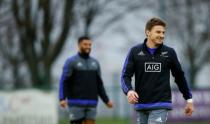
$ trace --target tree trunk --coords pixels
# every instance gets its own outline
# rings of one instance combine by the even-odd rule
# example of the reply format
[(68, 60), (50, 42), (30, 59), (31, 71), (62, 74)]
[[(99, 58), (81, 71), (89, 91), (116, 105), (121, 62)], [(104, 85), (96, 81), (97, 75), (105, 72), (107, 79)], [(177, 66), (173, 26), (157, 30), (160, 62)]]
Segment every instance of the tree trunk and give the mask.
[(15, 89), (19, 89), (24, 87), (21, 80), (19, 76), (18, 69), (19, 68), (17, 64), (13, 64), (13, 70), (12, 68), (13, 73), (12, 71), (14, 79), (14, 87)]
[(193, 64), (190, 64), (189, 75), (189, 84), (191, 84), (191, 88), (194, 89), (196, 88), (196, 76), (198, 72), (196, 68)]

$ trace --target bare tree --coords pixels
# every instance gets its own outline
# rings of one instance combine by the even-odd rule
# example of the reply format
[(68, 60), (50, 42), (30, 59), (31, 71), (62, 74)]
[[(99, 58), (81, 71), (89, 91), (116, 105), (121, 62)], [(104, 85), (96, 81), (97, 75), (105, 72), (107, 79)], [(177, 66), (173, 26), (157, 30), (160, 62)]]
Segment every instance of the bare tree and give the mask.
[[(91, 36), (93, 37), (100, 36), (103, 32), (125, 16), (126, 14), (131, 13), (138, 10), (149, 2), (140, 2), (136, 0), (128, 2), (125, 0), (116, 1), (108, 0), (76, 0), (78, 1), (70, 0), (36, 0), (38, 1), (30, 0), (9, 0), (11, 20), (15, 23), (12, 25), (16, 32), (9, 32), (15, 34), (8, 37), (7, 40), (12, 40), (9, 42), (18, 42), (17, 48), (19, 52), (15, 52), (22, 57), (20, 62), (17, 57), (18, 62), (24, 63), (27, 67), (31, 80), (33, 87), (50, 86), (51, 84), (51, 69), (53, 64), (60, 53), (71, 31), (77, 29), (80, 35), (82, 34)], [(4, 45), (7, 45), (11, 49), (14, 47), (4, 42)], [(6, 56), (10, 55), (5, 55), (5, 59), (10, 60)], [(9, 23), (6, 23), (6, 27), (10, 25)], [(17, 37), (14, 39), (9, 37)], [(93, 26), (95, 30), (93, 32)], [(19, 68), (19, 64), (18, 66), (15, 68)], [(10, 66), (16, 66), (15, 64), (13, 65)]]
[(169, 1), (165, 0), (164, 3), (164, 18), (166, 19), (169, 26), (170, 32), (172, 36), (173, 36), (180, 41), (183, 47), (183, 52), (185, 57), (188, 64), (189, 81), (194, 89), (196, 85), (196, 77), (198, 73), (202, 68), (205, 64), (209, 63), (210, 43), (210, 20), (209, 22), (210, 14), (210, 2), (207, 0), (203, 0), (199, 1), (195, 0), (185, 0), (181, 1), (173, 0)]
[[(3, 27), (0, 28), (1, 30), (0, 35), (1, 39), (0, 44), (0, 50), (1, 56), (5, 59), (1, 61), (4, 62), (0, 64), (2, 64), (7, 68), (12, 68), (12, 75), (11, 75), (14, 87), (19, 88), (20, 88), (24, 85), (22, 83), (23, 81), (20, 75), (19, 70), (21, 66), (23, 59), (17, 46), (18, 46), (16, 37), (15, 36), (16, 32), (13, 28), (13, 24), (15, 24), (10, 21), (12, 20), (7, 20), (7, 24), (9, 24), (9, 26)], [(5, 75), (4, 73), (3, 75)]]
[(15, 42), (16, 36), (15, 37), (16, 33), (14, 26), (14, 22), (11, 18), (11, 14), (9, 10), (9, 6), (8, 1), (5, 1), (1, 0), (0, 3), (0, 18), (1, 16), (0, 25), (0, 51), (2, 72), (1, 73), (1, 80), (7, 80), (4, 78), (9, 77), (5, 75), (9, 75), (8, 71), (11, 71), (10, 77), (10, 81), (4, 81), (0, 83), (7, 83), (11, 81), (13, 82), (14, 87), (19, 88), (23, 87), (22, 82), (22, 78), (19, 72), (19, 69), (22, 63), (22, 57), (19, 50), (17, 46), (18, 46), (17, 39)]
[(76, 3), (75, 8), (76, 24), (75, 24), (77, 32), (81, 35), (81, 34), (90, 36), (94, 38), (99, 36), (103, 34), (103, 32), (104, 32), (112, 26), (117, 23), (127, 15), (135, 12), (145, 8), (149, 6), (151, 6), (152, 2), (151, 1), (153, 0), (140, 0), (142, 1), (137, 0), (133, 0), (128, 2), (127, 0), (121, 0), (117, 1), (109, 0), (78, 0)]
[[(18, 61), (17, 55), (20, 55), (23, 59), (24, 63), (26, 63), (30, 75), (32, 86), (37, 87), (45, 86), (47, 87), (51, 86), (51, 69), (54, 62), (58, 56), (62, 49), (64, 45), (69, 34), (70, 29), (73, 22), (73, 12), (74, 0), (63, 0), (59, 1), (51, 0), (39, 0), (35, 1), (31, 0), (10, 0), (10, 10), (12, 18), (10, 19), (14, 20), (14, 25), (12, 28), (16, 28), (16, 32), (5, 32), (6, 35), (11, 34), (7, 39), (8, 40), (7, 45), (11, 47), (15, 42), (19, 42), (15, 44), (20, 53), (14, 53), (15, 59), (11, 56), (11, 51), (7, 52), (5, 50), (1, 51), (5, 55), (4, 57), (11, 62), (14, 68), (14, 71), (17, 71), (17, 66)], [(15, 40), (9, 38), (15, 36)], [(5, 23), (9, 27), (9, 23)], [(11, 42), (11, 44), (8, 44), (8, 42)], [(13, 34), (17, 35), (12, 35)]]

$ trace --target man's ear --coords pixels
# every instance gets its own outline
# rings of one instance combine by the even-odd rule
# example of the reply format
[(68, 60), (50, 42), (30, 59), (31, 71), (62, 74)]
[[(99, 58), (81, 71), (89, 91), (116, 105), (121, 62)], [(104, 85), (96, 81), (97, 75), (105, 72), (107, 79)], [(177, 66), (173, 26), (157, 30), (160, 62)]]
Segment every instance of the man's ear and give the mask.
[(81, 52), (81, 48), (80, 44), (78, 44), (77, 49), (80, 53)]
[(149, 30), (145, 30), (145, 33), (147, 37), (150, 35), (150, 31)]

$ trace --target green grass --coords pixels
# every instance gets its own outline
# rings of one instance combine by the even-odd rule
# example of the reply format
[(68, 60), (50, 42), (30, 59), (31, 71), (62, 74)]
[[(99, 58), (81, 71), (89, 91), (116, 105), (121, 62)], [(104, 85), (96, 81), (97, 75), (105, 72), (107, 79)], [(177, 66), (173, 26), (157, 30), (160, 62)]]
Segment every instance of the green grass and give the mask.
[[(96, 120), (96, 124), (131, 124), (131, 119), (125, 119), (115, 118), (117, 119), (111, 118), (97, 118)], [(167, 122), (167, 124), (209, 124), (209, 122), (184, 122), (186, 123), (182, 122), (173, 123), (171, 122)], [(62, 120), (58, 123), (61, 124), (69, 124), (68, 120)]]
[[(102, 118), (98, 119), (100, 118), (96, 119), (96, 124), (131, 124), (130, 119), (124, 119), (116, 118), (117, 119), (109, 118), (105, 119), (107, 118), (100, 119)], [(61, 120), (60, 119), (59, 124), (69, 124), (68, 120)]]
[(96, 120), (96, 124), (131, 124), (131, 120), (129, 119), (118, 119), (120, 118), (115, 119), (111, 118), (112, 119), (98, 119)]
[(170, 124), (210, 124), (210, 122), (200, 122), (196, 121), (198, 122), (181, 122), (171, 123), (167, 123)]

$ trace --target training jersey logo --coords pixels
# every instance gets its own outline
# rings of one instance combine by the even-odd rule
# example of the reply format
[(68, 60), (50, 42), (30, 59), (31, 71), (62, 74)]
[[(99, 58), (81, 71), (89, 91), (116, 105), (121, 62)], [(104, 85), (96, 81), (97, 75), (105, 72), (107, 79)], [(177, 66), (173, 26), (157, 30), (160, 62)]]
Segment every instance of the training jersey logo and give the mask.
[(80, 62), (78, 62), (77, 65), (79, 67), (83, 66), (84, 65)]
[(91, 65), (93, 66), (97, 66), (96, 62), (92, 62)]
[(160, 56), (164, 57), (168, 58), (166, 57), (170, 57), (168, 55), (168, 51), (164, 51), (163, 53), (162, 51)]
[(138, 54), (138, 55), (143, 56), (145, 55), (143, 51), (140, 51)]
[(153, 62), (146, 62), (145, 65), (145, 72), (161, 72), (161, 63)]

